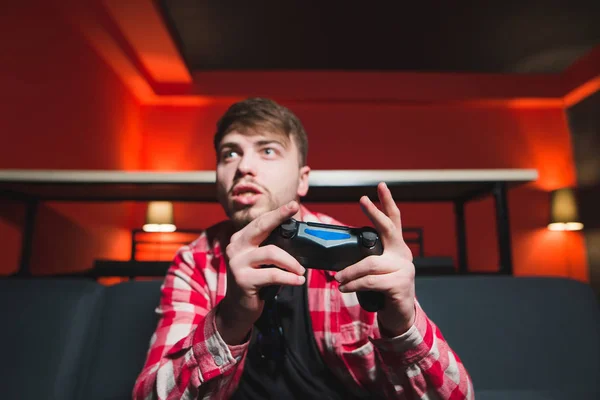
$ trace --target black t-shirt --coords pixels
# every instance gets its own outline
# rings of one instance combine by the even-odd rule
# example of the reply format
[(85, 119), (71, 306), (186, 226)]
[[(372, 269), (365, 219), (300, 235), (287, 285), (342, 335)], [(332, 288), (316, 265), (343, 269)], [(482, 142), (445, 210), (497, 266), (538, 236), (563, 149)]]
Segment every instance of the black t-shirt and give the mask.
[(242, 376), (237, 390), (231, 398), (236, 400), (257, 399), (357, 399), (366, 397), (359, 397), (353, 392), (354, 388), (343, 384), (326, 366), (317, 347), (312, 330), (312, 326), (308, 309), (306, 284), (301, 286), (284, 286), (276, 298), (266, 302), (261, 318), (256, 322), (250, 342)]

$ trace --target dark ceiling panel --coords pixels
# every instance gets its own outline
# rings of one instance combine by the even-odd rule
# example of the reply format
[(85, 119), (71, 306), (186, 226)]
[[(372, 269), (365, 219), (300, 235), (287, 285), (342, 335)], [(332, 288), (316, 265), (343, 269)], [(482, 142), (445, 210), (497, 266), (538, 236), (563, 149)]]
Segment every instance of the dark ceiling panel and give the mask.
[(552, 73), (561, 71), (600, 42), (600, 0), (578, 1), (557, 0), (508, 2), (455, 2), (445, 1), (421, 3), (415, 2), (265, 1), (243, 2), (184, 0), (163, 0), (159, 3), (165, 19), (178, 43), (183, 56), (191, 71), (212, 70), (301, 70), (328, 69), (351, 70), (447, 71), (498, 73)]

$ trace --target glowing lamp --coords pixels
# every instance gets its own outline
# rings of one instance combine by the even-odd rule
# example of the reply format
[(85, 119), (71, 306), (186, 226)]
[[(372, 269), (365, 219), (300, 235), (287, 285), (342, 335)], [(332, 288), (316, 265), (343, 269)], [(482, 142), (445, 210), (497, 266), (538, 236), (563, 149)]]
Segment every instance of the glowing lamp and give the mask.
[(147, 209), (146, 221), (142, 229), (146, 232), (174, 232), (176, 229), (174, 222), (173, 203), (164, 201), (149, 202)]
[(548, 229), (554, 231), (577, 231), (583, 229), (583, 225), (579, 219), (576, 197), (573, 189), (569, 188), (562, 188), (551, 192), (551, 215), (550, 222), (548, 225)]

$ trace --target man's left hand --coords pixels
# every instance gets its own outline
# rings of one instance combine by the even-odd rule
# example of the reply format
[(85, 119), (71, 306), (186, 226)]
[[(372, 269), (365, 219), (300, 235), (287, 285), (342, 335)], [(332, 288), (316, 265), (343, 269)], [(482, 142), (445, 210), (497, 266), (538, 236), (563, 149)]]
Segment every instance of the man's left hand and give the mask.
[(360, 200), (360, 204), (363, 211), (369, 218), (378, 232), (383, 246), (383, 254), (378, 256), (369, 256), (337, 273), (335, 278), (340, 284), (340, 290), (344, 292), (367, 291), (377, 291), (385, 294), (385, 307), (378, 312), (378, 320), (381, 332), (385, 336), (394, 337), (403, 334), (415, 323), (415, 270), (412, 253), (403, 238), (401, 216), (400, 212), (386, 184), (382, 182), (377, 188), (382, 211), (365, 195)]

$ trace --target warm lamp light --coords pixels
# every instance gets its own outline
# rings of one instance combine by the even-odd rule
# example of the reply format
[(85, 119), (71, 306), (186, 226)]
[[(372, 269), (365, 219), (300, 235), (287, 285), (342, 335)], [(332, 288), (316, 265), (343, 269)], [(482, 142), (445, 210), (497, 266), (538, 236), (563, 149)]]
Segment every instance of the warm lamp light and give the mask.
[(165, 201), (156, 201), (148, 203), (146, 218), (146, 223), (144, 224), (142, 229), (146, 232), (174, 232), (176, 229), (174, 222), (173, 203)]
[(572, 188), (564, 188), (553, 191), (551, 194), (551, 218), (547, 229), (554, 231), (575, 231), (583, 229), (583, 225), (579, 220), (577, 204), (575, 193)]

